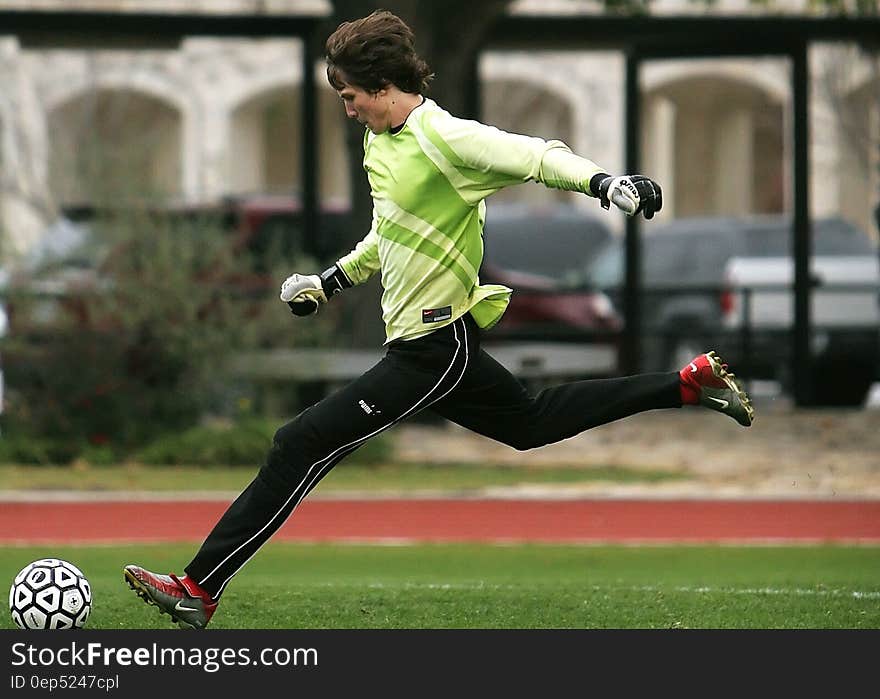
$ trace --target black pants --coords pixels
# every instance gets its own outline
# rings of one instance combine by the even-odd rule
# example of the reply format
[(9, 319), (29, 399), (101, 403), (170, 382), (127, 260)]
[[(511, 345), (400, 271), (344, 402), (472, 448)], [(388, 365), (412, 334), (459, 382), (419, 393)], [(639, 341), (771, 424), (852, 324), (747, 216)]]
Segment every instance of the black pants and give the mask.
[(421, 339), (391, 342), (383, 359), (358, 379), (309, 408), (277, 431), (266, 461), (255, 478), (222, 516), (185, 572), (217, 598), (234, 575), (279, 528), (316, 484), (341, 460), (373, 436), (428, 407), (453, 422), (522, 451), (566, 439), (593, 427), (649, 409), (681, 407), (678, 372), (574, 382), (547, 389), (534, 397), (499, 363), (480, 348), (478, 327), (469, 315)]

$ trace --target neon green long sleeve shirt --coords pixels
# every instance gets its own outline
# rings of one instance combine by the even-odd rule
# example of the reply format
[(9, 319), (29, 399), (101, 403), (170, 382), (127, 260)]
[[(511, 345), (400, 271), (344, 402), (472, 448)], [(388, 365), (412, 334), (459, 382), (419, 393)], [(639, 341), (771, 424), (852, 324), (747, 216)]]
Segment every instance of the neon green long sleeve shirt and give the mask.
[(482, 232), (486, 213), (485, 198), (504, 187), (534, 180), (549, 187), (588, 194), (590, 178), (604, 170), (591, 161), (573, 154), (565, 143), (505, 132), (479, 122), (454, 117), (428, 98), (410, 113), (402, 129), (381, 134), (365, 133), (363, 163), (370, 182), (373, 210), (371, 230), (353, 250), (338, 262), (353, 284), (360, 284), (381, 271), (383, 316), (387, 341), (420, 338), (470, 312), (481, 327), (488, 328), (498, 322), (506, 309), (512, 290), (504, 286), (480, 284), (478, 276), (483, 256)]

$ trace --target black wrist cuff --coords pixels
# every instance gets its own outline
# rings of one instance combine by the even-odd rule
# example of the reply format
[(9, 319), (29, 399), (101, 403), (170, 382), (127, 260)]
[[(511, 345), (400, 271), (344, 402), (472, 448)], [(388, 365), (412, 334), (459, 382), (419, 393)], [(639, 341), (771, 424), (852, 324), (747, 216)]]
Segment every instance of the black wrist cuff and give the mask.
[(353, 285), (351, 281), (342, 269), (336, 264), (326, 270), (320, 275), (323, 291), (328, 299)]
[(612, 177), (607, 173), (601, 172), (591, 177), (589, 185), (591, 193), (596, 197), (600, 197), (599, 184), (606, 178)]

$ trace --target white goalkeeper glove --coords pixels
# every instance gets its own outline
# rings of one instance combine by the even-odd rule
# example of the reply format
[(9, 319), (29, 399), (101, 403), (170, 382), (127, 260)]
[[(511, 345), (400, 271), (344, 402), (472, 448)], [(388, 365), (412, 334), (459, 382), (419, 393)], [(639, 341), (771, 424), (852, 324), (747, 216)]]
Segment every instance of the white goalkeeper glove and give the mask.
[(317, 312), (319, 304), (327, 303), (328, 296), (333, 296), (352, 286), (352, 282), (339, 265), (334, 264), (320, 275), (307, 275), (293, 274), (282, 283), (280, 296), (281, 300), (288, 304), (293, 314), (299, 316), (306, 316)]
[(613, 177), (604, 173), (600, 176), (596, 176), (591, 182), (598, 180), (598, 186), (594, 190), (599, 198), (602, 207), (608, 209), (611, 203), (631, 217), (643, 212), (645, 219), (651, 219), (662, 207), (662, 191), (660, 186), (649, 178), (642, 175), (629, 175)]
[(294, 314), (300, 316), (306, 316), (317, 312), (319, 304), (326, 303), (327, 298), (323, 289), (321, 277), (317, 275), (307, 275), (293, 274), (282, 283), (280, 295), (280, 299), (288, 304)]

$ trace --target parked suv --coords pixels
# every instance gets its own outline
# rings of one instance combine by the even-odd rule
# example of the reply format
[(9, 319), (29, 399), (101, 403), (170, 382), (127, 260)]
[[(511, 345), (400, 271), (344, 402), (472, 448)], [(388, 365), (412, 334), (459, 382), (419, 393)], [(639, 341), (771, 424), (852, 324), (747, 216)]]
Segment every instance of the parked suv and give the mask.
[[(642, 251), (643, 272), (641, 364), (644, 371), (676, 370), (702, 349), (714, 348), (744, 376), (759, 379), (777, 379), (788, 385), (793, 328), (791, 278), (791, 219), (785, 216), (761, 216), (744, 218), (721, 217), (681, 219), (664, 226), (644, 229)], [(817, 403), (861, 404), (877, 375), (880, 340), (877, 316), (878, 290), (873, 290), (873, 304), (859, 301), (861, 317), (848, 320), (846, 325), (813, 315), (814, 391)], [(838, 217), (814, 220), (812, 241), (813, 271), (826, 267), (823, 262), (831, 262), (837, 276), (860, 285), (852, 293), (871, 294), (864, 282), (877, 281), (879, 259), (877, 246), (865, 233)], [(742, 280), (742, 268), (730, 261), (757, 260), (787, 262), (788, 271), (784, 285), (786, 315), (771, 326), (756, 316), (747, 319), (742, 315), (744, 294), (767, 289), (738, 282), (728, 276), (735, 269)], [(598, 288), (606, 291), (619, 309), (623, 282), (624, 256), (622, 241), (615, 240), (600, 253), (588, 268), (585, 275)], [(830, 369), (843, 356), (849, 369), (843, 376)], [(812, 290), (814, 312), (823, 292), (820, 286)], [(839, 269), (841, 264), (850, 265), (851, 275)], [(865, 269), (874, 269), (869, 278), (862, 274)]]
[(492, 340), (576, 341), (580, 342), (611, 341), (620, 327), (620, 318), (605, 293), (585, 283), (580, 271), (589, 264), (593, 257), (612, 240), (612, 233), (602, 221), (573, 207), (556, 207), (546, 210), (507, 205), (490, 205), (484, 229), (484, 259), (480, 274), (481, 282), (504, 284), (514, 290), (510, 303), (501, 321), (491, 332)]

